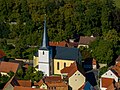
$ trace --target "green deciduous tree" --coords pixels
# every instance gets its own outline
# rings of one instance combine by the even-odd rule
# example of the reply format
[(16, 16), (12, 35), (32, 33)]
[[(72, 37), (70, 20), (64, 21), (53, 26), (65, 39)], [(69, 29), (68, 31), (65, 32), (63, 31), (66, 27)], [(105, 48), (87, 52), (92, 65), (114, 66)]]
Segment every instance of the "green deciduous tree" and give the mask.
[(92, 55), (95, 59), (96, 58), (97, 61), (101, 63), (105, 63), (109, 65), (112, 61), (113, 59), (114, 54), (113, 50), (113, 46), (112, 43), (106, 40), (102, 40), (101, 38), (101, 40), (93, 42), (91, 45), (92, 50), (91, 48), (92, 51)]

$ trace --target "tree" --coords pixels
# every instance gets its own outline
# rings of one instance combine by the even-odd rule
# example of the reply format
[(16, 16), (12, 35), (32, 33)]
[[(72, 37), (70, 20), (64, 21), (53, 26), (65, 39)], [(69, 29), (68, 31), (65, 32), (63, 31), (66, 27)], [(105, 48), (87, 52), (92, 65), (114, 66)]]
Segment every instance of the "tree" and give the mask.
[(90, 46), (90, 47), (92, 51), (92, 57), (96, 58), (97, 61), (101, 63), (105, 63), (109, 65), (112, 61), (113, 59), (114, 54), (113, 50), (113, 46), (112, 43), (106, 40), (102, 40), (101, 38), (101, 40), (93, 42)]
[(114, 29), (110, 30), (109, 29), (108, 33), (106, 33), (103, 35), (103, 39), (108, 41), (114, 44), (115, 45), (117, 45), (120, 40), (120, 38), (116, 30)]
[(22, 69), (18, 69), (17, 74), (16, 72), (16, 77), (19, 79), (23, 79), (23, 74), (24, 74)]
[(109, 67), (105, 66), (101, 68), (100, 68), (99, 72), (100, 70), (99, 75), (100, 78), (102, 74), (103, 75), (108, 69), (108, 68)]
[(7, 74), (11, 77), (14, 76), (14, 72), (12, 71), (11, 71)]
[[(34, 67), (29, 66), (26, 72), (25, 73), (24, 79), (27, 80), (31, 80), (33, 83), (36, 79), (38, 81), (42, 78), (43, 74), (42, 72), (36, 71)], [(40, 78), (39, 79), (39, 77), (40, 77)]]
[(112, 13), (114, 10), (115, 6), (114, 5), (114, 1), (112, 0), (102, 0), (102, 14), (101, 18), (102, 28), (102, 33), (104, 33), (108, 32), (108, 30), (112, 29), (112, 20), (113, 16), (112, 18)]

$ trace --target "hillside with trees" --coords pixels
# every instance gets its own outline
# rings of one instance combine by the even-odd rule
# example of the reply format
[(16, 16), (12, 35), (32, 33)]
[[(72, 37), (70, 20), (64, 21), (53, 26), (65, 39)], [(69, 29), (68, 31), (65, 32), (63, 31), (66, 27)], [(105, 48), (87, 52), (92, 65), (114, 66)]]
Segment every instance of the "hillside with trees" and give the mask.
[[(0, 0), (0, 49), (2, 49), (6, 52), (8, 57), (23, 58), (27, 58), (32, 59), (33, 54), (34, 54), (39, 47), (41, 43), (43, 28), (44, 15), (46, 14), (47, 22), (47, 27), (49, 39), (51, 41), (59, 41), (66, 40), (70, 38), (76, 38), (76, 36), (84, 35), (90, 36), (92, 35), (97, 37), (97, 40), (91, 44), (90, 49), (92, 49), (91, 55), (96, 58), (99, 62), (105, 63), (109, 63), (109, 61), (112, 61), (116, 56), (120, 54), (120, 44), (119, 46), (120, 38), (120, 8), (116, 7), (114, 0)], [(31, 46), (37, 46), (37, 48), (33, 47)]]

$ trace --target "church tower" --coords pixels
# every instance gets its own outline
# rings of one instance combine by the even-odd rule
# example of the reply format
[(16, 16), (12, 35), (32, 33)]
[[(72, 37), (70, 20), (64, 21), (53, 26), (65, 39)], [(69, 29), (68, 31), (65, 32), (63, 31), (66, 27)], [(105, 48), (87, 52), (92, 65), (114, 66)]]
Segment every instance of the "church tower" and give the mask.
[(42, 71), (44, 74), (45, 75), (50, 76), (51, 74), (51, 65), (52, 57), (52, 53), (48, 44), (48, 39), (46, 25), (46, 18), (45, 16), (44, 23), (44, 27), (43, 40), (42, 38), (43, 42), (42, 40), (42, 45), (38, 51), (38, 55), (39, 59), (38, 64), (38, 70)]

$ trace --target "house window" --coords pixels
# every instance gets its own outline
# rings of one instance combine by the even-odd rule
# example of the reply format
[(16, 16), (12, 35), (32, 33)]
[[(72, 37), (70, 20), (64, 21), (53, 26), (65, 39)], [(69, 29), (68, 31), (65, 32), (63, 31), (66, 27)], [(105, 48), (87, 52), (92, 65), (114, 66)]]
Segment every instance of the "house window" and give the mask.
[(64, 63), (64, 69), (66, 67), (66, 63)]
[(44, 56), (44, 52), (43, 50), (43, 54)]
[(74, 80), (77, 81), (77, 79)]
[(57, 62), (57, 70), (59, 70), (59, 62)]

